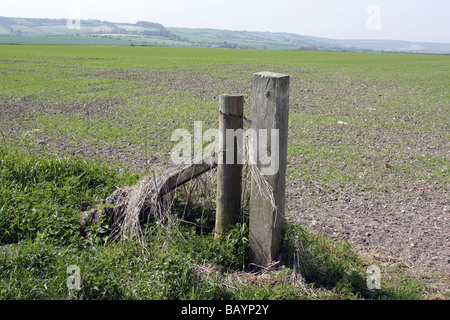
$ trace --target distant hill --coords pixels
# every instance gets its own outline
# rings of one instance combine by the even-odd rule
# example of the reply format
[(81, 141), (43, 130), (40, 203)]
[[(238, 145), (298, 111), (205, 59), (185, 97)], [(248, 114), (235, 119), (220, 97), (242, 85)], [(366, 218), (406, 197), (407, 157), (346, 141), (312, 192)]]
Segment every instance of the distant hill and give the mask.
[(450, 54), (450, 43), (425, 43), (389, 40), (344, 40), (330, 39), (287, 33), (235, 31), (208, 29), (169, 28), (155, 22), (139, 21), (135, 24), (127, 23), (116, 23), (98, 20), (69, 21), (65, 19), (48, 19), (0, 17), (0, 44), (78, 44), (101, 45), (136, 45), (228, 48), (288, 50), (352, 51), (425, 53), (442, 54)]

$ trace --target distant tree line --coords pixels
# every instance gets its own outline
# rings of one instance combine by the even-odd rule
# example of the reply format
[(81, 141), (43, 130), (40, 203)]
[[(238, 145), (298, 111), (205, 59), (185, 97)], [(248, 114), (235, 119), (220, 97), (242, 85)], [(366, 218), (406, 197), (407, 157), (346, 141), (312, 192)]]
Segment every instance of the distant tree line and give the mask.
[(11, 24), (15, 24), (14, 20), (11, 19), (6, 17), (1, 17), (0, 15), (0, 25), (7, 26)]
[(164, 29), (164, 26), (162, 24), (150, 22), (144, 21), (139, 21), (135, 24), (138, 26), (149, 28)]
[(185, 38), (182, 38), (182, 37), (172, 33), (165, 29), (161, 29), (157, 31), (152, 31), (148, 30), (140, 31), (138, 33), (149, 36), (157, 36), (167, 38), (174, 41), (185, 41), (189, 39)]

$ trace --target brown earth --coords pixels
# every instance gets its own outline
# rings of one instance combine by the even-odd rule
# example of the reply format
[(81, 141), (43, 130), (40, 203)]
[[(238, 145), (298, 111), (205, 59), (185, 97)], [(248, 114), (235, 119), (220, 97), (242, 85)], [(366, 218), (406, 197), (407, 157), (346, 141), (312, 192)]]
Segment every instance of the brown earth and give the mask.
[[(344, 195), (322, 190), (320, 186), (306, 184), (297, 178), (288, 184), (287, 193), (287, 218), (309, 228), (314, 232), (322, 233), (333, 238), (349, 242), (365, 250), (391, 255), (393, 259), (401, 259), (412, 267), (423, 268), (427, 270), (440, 269), (450, 274), (450, 237), (449, 204), (447, 191), (414, 181), (409, 186), (402, 186), (399, 193), (397, 189), (383, 193), (377, 192), (372, 193), (352, 191)], [(159, 160), (158, 156), (147, 157), (141, 147), (130, 144), (119, 148), (109, 145), (103, 149), (84, 142), (74, 142), (61, 137), (47, 137), (36, 134), (35, 152), (63, 154), (67, 146), (73, 146), (73, 155), (80, 155), (109, 162), (130, 165), (140, 171), (148, 169), (150, 164), (157, 164)], [(171, 79), (171, 75), (163, 70), (153, 77), (143, 80), (148, 82), (169, 83), (181, 90), (191, 91), (209, 101), (218, 95), (210, 88), (218, 83), (218, 79), (200, 74), (192, 74), (183, 79), (177, 78)], [(35, 111), (45, 112), (43, 104), (41, 109), (30, 110), (31, 102), (24, 100), (2, 105), (2, 116), (15, 120), (2, 129), (2, 136), (9, 141), (23, 138), (23, 133), (34, 129), (26, 127), (25, 121), (20, 121), (27, 116), (29, 120)], [(318, 92), (305, 87), (309, 82), (305, 79), (292, 86), (291, 102), (294, 113), (296, 107), (303, 112), (322, 113), (329, 112), (330, 108), (311, 107), (297, 102), (309, 94), (325, 99), (335, 96), (336, 92)], [(430, 136), (428, 140), (411, 139), (411, 154), (417, 146), (424, 150), (433, 145), (438, 147), (430, 152), (446, 153), (445, 142), (442, 138)], [(395, 156), (395, 145), (397, 137), (380, 136), (380, 132), (375, 130), (359, 137), (361, 144), (376, 138), (384, 146), (392, 145), (388, 150)], [(234, 78), (222, 79), (223, 87), (228, 87), (234, 92), (249, 93), (250, 87), (246, 78), (239, 83), (233, 81)], [(353, 95), (357, 90), (365, 91), (366, 84), (350, 84), (347, 88)], [(400, 180), (401, 183), (410, 184), (408, 180)], [(341, 141), (329, 141), (338, 145)], [(252, 74), (247, 69), (245, 75)], [(349, 92), (340, 92), (343, 96)], [(390, 167), (383, 162), (382, 166)], [(359, 143), (355, 137), (354, 143)], [(321, 141), (324, 145), (328, 141)]]
[(406, 197), (392, 192), (381, 195), (353, 194), (342, 197), (336, 197), (325, 194), (319, 198), (321, 202), (314, 204), (307, 200), (307, 195), (302, 194), (296, 187), (291, 185), (288, 189), (287, 204), (290, 209), (287, 214), (287, 218), (309, 228), (314, 232), (321, 233), (333, 238), (346, 241), (372, 252), (382, 252), (389, 255), (394, 259), (402, 259), (408, 266), (430, 270), (437, 268), (450, 272), (450, 233), (449, 209), (448, 200), (444, 196), (434, 195), (420, 189)]

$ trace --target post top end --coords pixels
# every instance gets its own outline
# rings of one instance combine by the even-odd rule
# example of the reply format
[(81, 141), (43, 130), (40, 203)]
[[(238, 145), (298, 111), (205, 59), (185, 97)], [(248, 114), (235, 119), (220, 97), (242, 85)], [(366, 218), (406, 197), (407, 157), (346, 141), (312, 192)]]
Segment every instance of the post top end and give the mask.
[(289, 77), (289, 75), (274, 72), (264, 71), (263, 72), (255, 73), (255, 76), (258, 76), (270, 78), (282, 78)]

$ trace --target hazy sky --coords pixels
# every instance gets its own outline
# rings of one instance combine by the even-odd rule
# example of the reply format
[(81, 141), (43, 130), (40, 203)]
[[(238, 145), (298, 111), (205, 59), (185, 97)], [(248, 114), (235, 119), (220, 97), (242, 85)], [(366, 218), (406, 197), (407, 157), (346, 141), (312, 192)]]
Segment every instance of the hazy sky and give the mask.
[(235, 30), (285, 32), (324, 37), (347, 39), (351, 38), (366, 39), (386, 39), (450, 43), (450, 0), (280, 0), (117, 0), (0, 0), (0, 16), (48, 18), (67, 18), (77, 14), (83, 19), (97, 19), (115, 22), (134, 22), (142, 20), (160, 23), (167, 27), (209, 28)]

